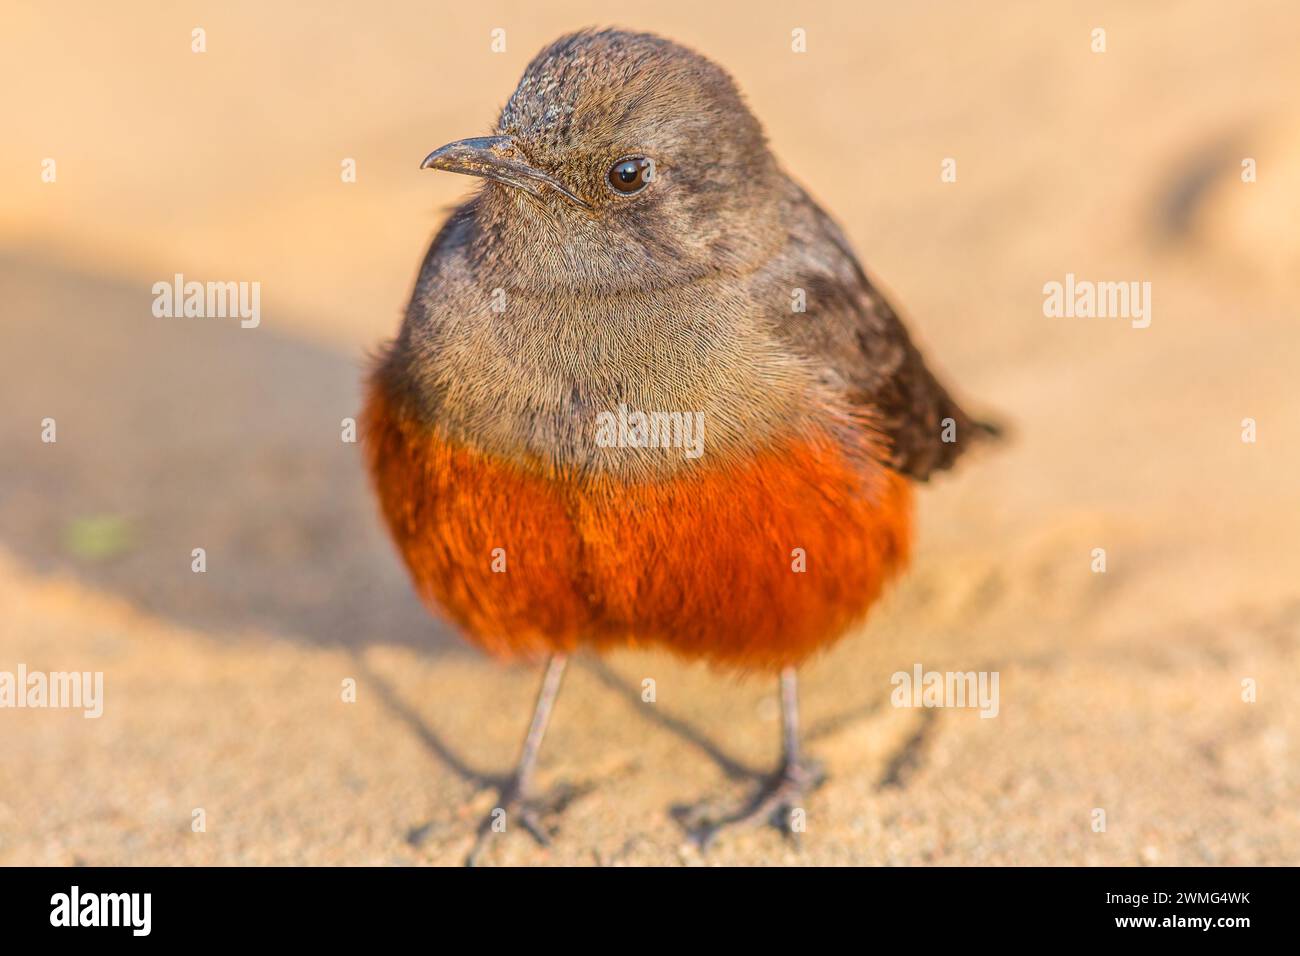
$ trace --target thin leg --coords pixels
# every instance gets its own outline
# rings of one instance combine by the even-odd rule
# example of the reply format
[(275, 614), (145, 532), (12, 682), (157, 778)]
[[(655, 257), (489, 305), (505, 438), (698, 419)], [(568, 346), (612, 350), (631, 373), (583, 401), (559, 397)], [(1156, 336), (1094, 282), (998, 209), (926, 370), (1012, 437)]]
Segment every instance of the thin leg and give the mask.
[(797, 673), (795, 667), (787, 667), (780, 673), (780, 686), (783, 736), (783, 766), (798, 765), (800, 748), (799, 739)]
[(821, 784), (824, 778), (821, 769), (801, 756), (799, 737), (797, 674), (794, 667), (788, 667), (781, 671), (779, 680), (782, 720), (782, 762), (780, 768), (748, 805), (739, 811), (717, 820), (709, 819), (707, 812), (688, 817), (688, 826), (702, 849), (707, 849), (719, 834), (725, 830), (768, 822), (796, 841), (803, 828), (804, 817), (795, 818), (795, 811), (803, 812), (803, 798)]
[(530, 792), (530, 785), (537, 758), (561, 684), (567, 662), (567, 655), (556, 654), (549, 659), (536, 702), (532, 719), (524, 741), (514, 777), (515, 785), (521, 794), (526, 795)]
[(539, 811), (532, 798), (532, 779), (537, 759), (566, 667), (567, 655), (555, 654), (548, 661), (531, 720), (514, 773), (500, 793), (500, 802), (479, 825), (475, 843), (466, 860), (467, 865), (474, 865), (491, 835), (506, 832), (510, 824), (516, 822), (529, 832), (538, 843), (544, 846), (549, 845), (550, 836), (540, 822)]

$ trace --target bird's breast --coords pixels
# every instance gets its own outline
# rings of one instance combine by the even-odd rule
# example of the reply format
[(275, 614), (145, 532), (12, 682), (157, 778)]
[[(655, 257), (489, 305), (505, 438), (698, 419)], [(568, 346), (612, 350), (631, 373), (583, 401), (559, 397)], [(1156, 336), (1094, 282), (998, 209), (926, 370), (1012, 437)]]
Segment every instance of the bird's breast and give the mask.
[(610, 469), (580, 474), (555, 470), (543, 462), (503, 457), (428, 423), (378, 375), (371, 386), (364, 418), (368, 463), (386, 520), (420, 594), (481, 646), (504, 657), (625, 644), (657, 645), (736, 668), (772, 668), (794, 663), (843, 634), (871, 606), (887, 578), (906, 560), (910, 530), (910, 494), (905, 480), (877, 464), (873, 448), (852, 448), (831, 432), (778, 435), (742, 454), (711, 461), (707, 455), (668, 475), (628, 478)]

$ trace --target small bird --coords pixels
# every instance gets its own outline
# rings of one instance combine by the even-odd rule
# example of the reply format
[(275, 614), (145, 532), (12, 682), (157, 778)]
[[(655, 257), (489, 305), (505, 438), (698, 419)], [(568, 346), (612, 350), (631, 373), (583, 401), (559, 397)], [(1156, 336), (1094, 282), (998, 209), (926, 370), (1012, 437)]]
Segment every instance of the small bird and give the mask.
[[(427, 252), (399, 333), (378, 359), (368, 382), (364, 419), (367, 460), (384, 517), (420, 595), (478, 646), (504, 659), (548, 660), (518, 764), (498, 807), (545, 845), (552, 835), (531, 783), (534, 767), (568, 657), (579, 650), (658, 646), (726, 669), (779, 675), (784, 754), (778, 773), (746, 805), (730, 813), (697, 815), (686, 824), (704, 846), (726, 826), (769, 821), (782, 825), (822, 776), (798, 745), (796, 666), (857, 624), (909, 556), (913, 481), (949, 467), (973, 441), (996, 430), (967, 416), (930, 372), (895, 312), (868, 280), (838, 226), (776, 163), (759, 125), (726, 71), (689, 49), (653, 34), (587, 30), (563, 37), (535, 56), (489, 135), (453, 142), (430, 153), (420, 167), (481, 177), (482, 188), (449, 216)], [(471, 863), (494, 831), (491, 815), (479, 828)]]

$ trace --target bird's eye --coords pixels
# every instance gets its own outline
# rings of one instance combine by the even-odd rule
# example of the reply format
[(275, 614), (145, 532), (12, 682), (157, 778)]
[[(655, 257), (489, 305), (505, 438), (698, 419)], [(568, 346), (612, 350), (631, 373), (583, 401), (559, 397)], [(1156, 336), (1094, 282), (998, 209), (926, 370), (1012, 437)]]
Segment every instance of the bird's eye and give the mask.
[(623, 195), (630, 195), (640, 191), (654, 178), (654, 162), (646, 157), (629, 157), (620, 160), (610, 169), (607, 179), (614, 190)]

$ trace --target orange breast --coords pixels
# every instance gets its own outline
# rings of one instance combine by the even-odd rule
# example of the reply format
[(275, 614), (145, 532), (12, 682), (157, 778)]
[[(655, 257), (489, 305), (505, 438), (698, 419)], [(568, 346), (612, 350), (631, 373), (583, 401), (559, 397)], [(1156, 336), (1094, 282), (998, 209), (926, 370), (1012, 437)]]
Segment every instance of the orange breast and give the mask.
[(906, 561), (910, 534), (910, 490), (904, 478), (882, 467), (868, 467), (829, 440), (792, 440), (768, 447), (743, 465), (709, 465), (707, 455), (677, 478), (631, 483), (610, 478), (569, 481), (462, 446), (400, 412), (380, 386), (373, 386), (364, 415), (368, 460), (385, 518), (420, 593), (432, 606), (452, 618), (473, 642), (501, 657), (530, 656), (591, 646), (659, 645), (691, 657), (733, 667), (772, 669), (794, 664), (841, 635), (868, 610), (889, 576)]

